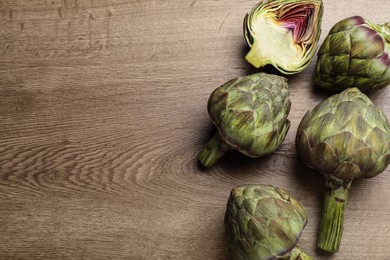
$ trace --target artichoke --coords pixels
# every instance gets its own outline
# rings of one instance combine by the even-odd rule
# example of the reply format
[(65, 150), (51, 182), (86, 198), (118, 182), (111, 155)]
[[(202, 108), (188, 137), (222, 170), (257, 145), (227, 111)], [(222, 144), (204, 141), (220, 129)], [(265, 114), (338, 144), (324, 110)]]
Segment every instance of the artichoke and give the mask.
[(319, 88), (326, 89), (336, 92), (340, 92), (350, 87), (355, 87), (364, 92), (368, 92), (383, 88), (390, 84), (390, 60), (389, 56), (390, 50), (390, 22), (383, 25), (377, 25), (359, 16), (356, 16), (344, 19), (335, 24), (321, 46), (318, 54), (318, 58), (315, 70), (314, 82)]
[(307, 221), (307, 214), (304, 208), (300, 202), (285, 191), (281, 189), (268, 185), (245, 185), (234, 188), (231, 193), (227, 206), (224, 222), (226, 235), (227, 235), (229, 246), (233, 259), (240, 260), (254, 260), (273, 259), (298, 260), (313, 259), (296, 246)]
[(257, 68), (270, 64), (284, 74), (292, 74), (300, 72), (308, 66), (316, 50), (321, 31), (321, 23), (323, 11), (322, 0), (262, 0), (244, 17), (244, 36), (248, 45), (250, 46), (250, 50), (245, 58), (250, 63)]
[(198, 156), (200, 161), (204, 166), (209, 167), (213, 166), (227, 151), (234, 149), (250, 157), (260, 157), (274, 152), (280, 145), (283, 141), (290, 127), (290, 122), (287, 118), (291, 104), (289, 98), (289, 94), (287, 81), (284, 77), (262, 73), (259, 73), (231, 80), (216, 89), (211, 95), (208, 101), (208, 112), (212, 120), (218, 131), (205, 146)]
[(348, 195), (348, 191), (354, 178), (368, 178), (373, 177), (384, 171), (390, 162), (390, 126), (385, 114), (374, 106), (370, 99), (356, 88), (351, 88), (331, 97), (306, 114), (299, 125), (296, 138), (296, 147), (299, 155), (307, 166), (320, 172), (325, 176), (326, 188), (323, 210), (318, 239), (318, 246), (326, 251), (335, 252), (339, 249), (343, 228), (344, 209)]

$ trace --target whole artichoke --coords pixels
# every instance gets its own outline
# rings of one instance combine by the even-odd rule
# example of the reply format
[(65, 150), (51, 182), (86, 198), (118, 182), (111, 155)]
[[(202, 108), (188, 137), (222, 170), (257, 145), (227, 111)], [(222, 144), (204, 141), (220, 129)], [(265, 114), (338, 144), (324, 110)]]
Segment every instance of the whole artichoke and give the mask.
[(320, 88), (338, 92), (350, 87), (356, 87), (364, 92), (368, 92), (383, 88), (390, 84), (390, 60), (389, 56), (390, 50), (390, 23), (379, 25), (374, 24), (370, 21), (358, 16), (354, 16), (340, 21), (333, 26), (321, 47), (318, 54), (318, 58), (315, 70), (314, 82)]
[(213, 166), (228, 150), (235, 149), (250, 157), (260, 157), (274, 152), (280, 145), (283, 141), (290, 126), (290, 122), (287, 118), (289, 113), (291, 104), (289, 98), (289, 94), (287, 81), (284, 77), (262, 73), (258, 73), (251, 75), (231, 80), (216, 89), (211, 95), (208, 101), (208, 112), (212, 120), (218, 131), (202, 150), (199, 155), (199, 160), (204, 166), (209, 167)]
[(244, 17), (244, 34), (246, 41), (251, 48), (249, 52), (245, 57), (247, 61), (257, 68), (270, 64), (284, 74), (292, 74), (297, 73), (305, 69), (309, 64), (316, 50), (321, 30), (321, 22), (323, 11), (323, 5), (321, 0), (262, 0)]
[(318, 241), (318, 246), (326, 251), (335, 252), (339, 249), (343, 228), (344, 209), (348, 195), (348, 191), (354, 178), (366, 178), (373, 177), (384, 171), (390, 162), (390, 125), (384, 113), (375, 107), (368, 97), (360, 92), (357, 88), (350, 88), (339, 94), (334, 95), (306, 114), (299, 125), (296, 138), (296, 146), (298, 153), (303, 161), (307, 166), (320, 172), (325, 176), (326, 184), (326, 190)]
[(285, 191), (269, 185), (245, 185), (234, 188), (231, 193), (227, 206), (224, 222), (226, 234), (233, 259), (240, 260), (286, 259), (296, 260), (313, 259), (296, 246), (307, 221), (307, 214), (304, 208), (300, 202)]

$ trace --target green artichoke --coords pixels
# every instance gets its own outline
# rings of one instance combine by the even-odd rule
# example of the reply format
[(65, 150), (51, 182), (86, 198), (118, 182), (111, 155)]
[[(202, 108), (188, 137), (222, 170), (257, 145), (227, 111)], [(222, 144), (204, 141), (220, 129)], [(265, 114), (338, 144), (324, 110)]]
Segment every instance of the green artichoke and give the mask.
[(291, 104), (289, 98), (289, 94), (287, 81), (284, 77), (262, 73), (258, 73), (251, 75), (231, 80), (216, 89), (211, 95), (208, 102), (208, 112), (212, 120), (218, 131), (202, 150), (199, 155), (199, 160), (204, 166), (209, 167), (213, 166), (228, 150), (235, 149), (250, 157), (260, 157), (274, 152), (280, 145), (283, 141), (290, 127), (290, 122), (287, 118), (289, 113)]
[(321, 31), (321, 23), (323, 11), (323, 5), (321, 0), (262, 0), (244, 17), (244, 36), (248, 45), (250, 46), (250, 50), (245, 58), (250, 63), (257, 68), (270, 64), (284, 74), (292, 74), (300, 72), (308, 66), (316, 50)]
[(335, 252), (339, 249), (343, 228), (344, 209), (348, 195), (348, 191), (354, 178), (366, 178), (373, 177), (384, 171), (390, 162), (390, 125), (384, 113), (375, 107), (368, 97), (355, 88), (350, 88), (339, 94), (334, 95), (306, 114), (299, 125), (296, 138), (296, 147), (299, 155), (307, 166), (320, 172), (325, 176), (326, 188), (323, 211), (318, 240), (318, 246), (326, 251)]
[(304, 208), (300, 202), (285, 191), (269, 185), (245, 185), (234, 188), (231, 192), (228, 202), (224, 222), (226, 235), (227, 235), (229, 246), (233, 259), (240, 260), (256, 260), (271, 259), (298, 260), (313, 259), (296, 246), (307, 221), (307, 214)]
[(390, 84), (390, 60), (389, 56), (390, 50), (390, 22), (383, 25), (377, 25), (359, 16), (356, 16), (344, 19), (335, 24), (321, 46), (318, 54), (318, 58), (315, 70), (314, 82), (319, 88), (326, 89), (336, 92), (340, 92), (350, 87), (356, 87), (364, 92), (368, 92), (383, 88)]

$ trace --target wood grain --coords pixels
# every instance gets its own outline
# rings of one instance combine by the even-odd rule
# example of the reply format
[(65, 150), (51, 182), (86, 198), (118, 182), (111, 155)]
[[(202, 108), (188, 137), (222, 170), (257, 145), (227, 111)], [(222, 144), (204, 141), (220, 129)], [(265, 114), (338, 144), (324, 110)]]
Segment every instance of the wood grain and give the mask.
[[(294, 141), (297, 127), (304, 113), (329, 96), (315, 90), (311, 79), (315, 61), (302, 73), (289, 77), (292, 105), (290, 117), (292, 125), (284, 143), (274, 155), (259, 159), (249, 159), (237, 153), (230, 153), (212, 169), (204, 170), (196, 163), (196, 155), (214, 131), (206, 111), (207, 98), (215, 88), (229, 79), (255, 72), (242, 58), (247, 50), (242, 34), (242, 18), (256, 1), (156, 0), (1, 0), (0, 6), (0, 259), (228, 259), (223, 227), (223, 217), (230, 188), (245, 183), (268, 183), (287, 189), (303, 202), (309, 214), (309, 221), (299, 244), (316, 259), (389, 259), (390, 235), (390, 169), (375, 178), (355, 181), (348, 202), (341, 251), (331, 256), (316, 250), (315, 243), (322, 204), (323, 181), (320, 175), (304, 167), (296, 155)], [(325, 9), (321, 42), (333, 24), (344, 17), (360, 14), (378, 23), (386, 22), (390, 8), (388, 0), (372, 0), (368, 9), (366, 1), (324, 0)], [(370, 97), (390, 117), (390, 89), (384, 89)]]

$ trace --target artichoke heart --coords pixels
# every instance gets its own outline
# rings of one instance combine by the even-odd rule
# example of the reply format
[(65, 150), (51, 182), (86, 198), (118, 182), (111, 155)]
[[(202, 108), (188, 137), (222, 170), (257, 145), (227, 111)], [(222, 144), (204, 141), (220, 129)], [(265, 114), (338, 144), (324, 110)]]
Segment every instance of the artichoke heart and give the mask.
[(321, 30), (321, 22), (323, 10), (322, 0), (264, 0), (259, 3), (245, 16), (244, 23), (244, 35), (247, 42), (251, 49), (245, 57), (247, 61), (257, 68), (270, 64), (277, 68), (281, 72), (285, 74), (292, 74), (297, 73), (305, 69), (309, 64), (316, 50)]

